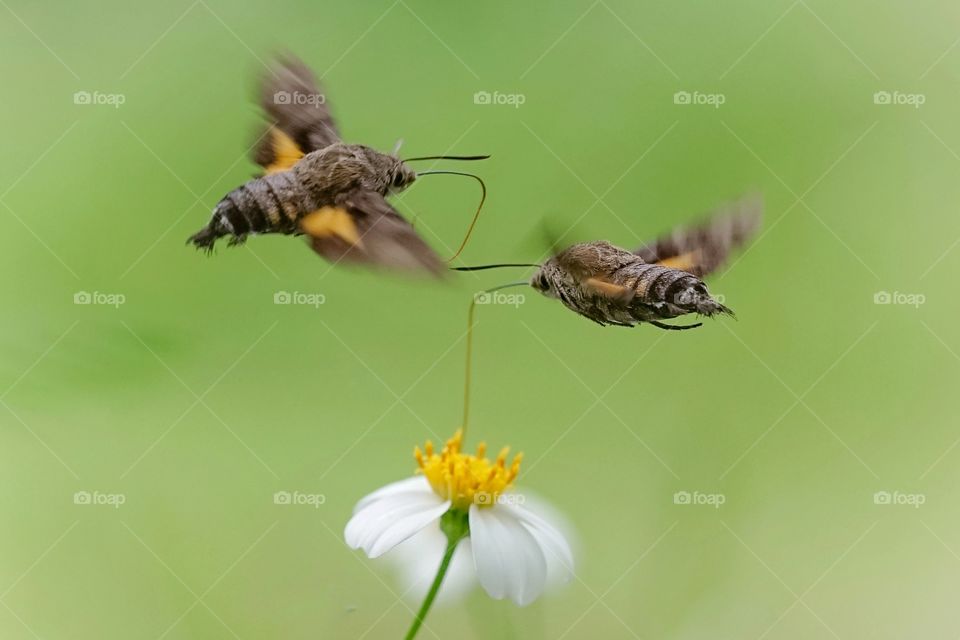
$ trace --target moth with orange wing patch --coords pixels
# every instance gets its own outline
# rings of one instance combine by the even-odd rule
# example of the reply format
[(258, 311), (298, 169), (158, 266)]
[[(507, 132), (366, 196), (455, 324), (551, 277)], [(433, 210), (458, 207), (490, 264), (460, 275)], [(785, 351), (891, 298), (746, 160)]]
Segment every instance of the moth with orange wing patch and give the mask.
[(474, 174), (441, 170), (417, 172), (406, 163), (421, 160), (482, 160), (490, 156), (428, 156), (404, 159), (363, 145), (342, 143), (326, 99), (308, 66), (293, 57), (276, 59), (269, 72), (261, 79), (259, 101), (270, 122), (254, 149), (253, 158), (263, 169), (263, 173), (230, 192), (215, 206), (209, 223), (187, 240), (197, 247), (211, 252), (217, 239), (228, 236), (230, 245), (242, 244), (250, 235), (273, 233), (310, 236), (310, 246), (325, 259), (402, 271), (429, 274), (440, 278), (445, 272), (443, 261), (385, 198), (407, 188), (420, 176), (438, 174), (464, 175), (480, 182), (482, 198), (458, 251), (448, 262), (458, 256), (469, 239), (486, 197), (486, 185)]
[(700, 327), (701, 323), (689, 325), (671, 325), (661, 321), (692, 314), (709, 317), (720, 314), (733, 315), (732, 311), (712, 296), (701, 278), (716, 270), (726, 259), (731, 251), (746, 242), (758, 228), (762, 214), (762, 202), (758, 197), (752, 196), (716, 211), (701, 223), (677, 229), (652, 243), (632, 252), (605, 241), (578, 243), (557, 252), (542, 265), (528, 264), (490, 265), (462, 268), (457, 270), (475, 270), (505, 266), (534, 266), (539, 267), (527, 283), (545, 296), (558, 299), (569, 309), (601, 325), (632, 326), (645, 322), (665, 330), (680, 330)]

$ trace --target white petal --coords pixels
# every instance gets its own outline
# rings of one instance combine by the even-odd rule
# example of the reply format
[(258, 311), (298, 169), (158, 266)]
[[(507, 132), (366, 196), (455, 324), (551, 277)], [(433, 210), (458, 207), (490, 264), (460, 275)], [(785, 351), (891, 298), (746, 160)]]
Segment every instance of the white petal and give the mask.
[(450, 502), (445, 502), (428, 510), (411, 514), (398, 520), (377, 537), (366, 550), (369, 558), (376, 558), (418, 532), (430, 523), (439, 519), (450, 508)]
[(370, 558), (378, 557), (441, 516), (449, 509), (450, 503), (431, 493), (397, 493), (372, 503), (356, 513), (346, 525), (344, 536), (347, 543), (351, 548), (362, 548)]
[(369, 504), (373, 502), (397, 493), (418, 492), (432, 492), (427, 479), (423, 476), (415, 476), (409, 478), (388, 484), (362, 498), (354, 508), (353, 513), (356, 513)]
[(482, 507), (471, 505), (469, 512), (470, 527), (475, 567), (481, 584), (491, 597), (497, 599), (508, 598), (518, 605), (523, 606), (535, 600), (543, 591), (546, 581), (546, 561), (538, 541), (514, 514), (498, 505), (493, 507)]
[(552, 524), (530, 510), (518, 505), (509, 504), (497, 506), (508, 512), (521, 522), (534, 536), (543, 549), (548, 562), (553, 566), (557, 566), (564, 580), (568, 580), (572, 575), (574, 567), (573, 553), (569, 544), (561, 532)]
[(413, 511), (422, 510), (432, 507), (442, 501), (438, 497), (434, 497), (424, 494), (398, 494), (385, 498), (371, 503), (355, 513), (346, 526), (344, 536), (347, 544), (353, 548), (364, 546), (364, 541), (369, 538), (377, 536), (392, 522), (391, 518), (400, 515), (406, 515)]

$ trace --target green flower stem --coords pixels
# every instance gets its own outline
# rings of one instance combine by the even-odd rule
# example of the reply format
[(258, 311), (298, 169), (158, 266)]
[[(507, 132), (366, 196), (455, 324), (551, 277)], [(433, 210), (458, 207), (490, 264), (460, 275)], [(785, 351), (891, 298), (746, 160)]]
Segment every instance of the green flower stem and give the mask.
[(437, 595), (448, 569), (454, 553), (459, 542), (469, 535), (468, 513), (458, 510), (452, 509), (441, 517), (441, 530), (446, 534), (447, 542), (445, 551), (436, 575), (424, 600), (410, 628), (405, 636), (405, 640), (413, 640), (419, 630)]

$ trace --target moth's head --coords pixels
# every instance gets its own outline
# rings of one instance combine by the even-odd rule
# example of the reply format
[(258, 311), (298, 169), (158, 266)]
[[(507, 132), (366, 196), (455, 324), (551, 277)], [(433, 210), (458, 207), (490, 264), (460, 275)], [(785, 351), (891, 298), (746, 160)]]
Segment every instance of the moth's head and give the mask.
[(539, 268), (533, 275), (530, 280), (530, 286), (547, 297), (558, 298), (555, 282), (557, 267), (553, 260), (549, 260)]
[(360, 173), (363, 177), (364, 187), (378, 192), (383, 195), (387, 195), (401, 191), (416, 179), (416, 173), (400, 159), (392, 155), (384, 153), (363, 145), (352, 145), (355, 152), (355, 159), (359, 166)]
[(398, 192), (403, 190), (415, 181), (417, 177), (416, 172), (401, 160), (393, 157), (394, 163), (388, 173), (389, 180), (387, 187), (387, 192)]

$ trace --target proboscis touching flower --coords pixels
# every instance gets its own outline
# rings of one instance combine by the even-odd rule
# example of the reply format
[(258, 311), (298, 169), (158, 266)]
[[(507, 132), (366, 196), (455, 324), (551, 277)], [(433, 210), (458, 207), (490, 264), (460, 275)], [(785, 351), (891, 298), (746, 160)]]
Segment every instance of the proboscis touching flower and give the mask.
[(493, 461), (486, 457), (486, 446), (481, 442), (475, 454), (463, 453), (463, 432), (458, 430), (438, 453), (430, 442), (413, 452), (418, 465), (417, 476), (389, 484), (361, 499), (345, 529), (345, 540), (352, 549), (361, 548), (371, 558), (378, 557), (437, 521), (448, 542), (437, 575), (414, 625), (418, 627), (437, 592), (458, 543), (465, 538), (470, 538), (474, 567), (481, 586), (495, 599), (508, 598), (522, 607), (540, 596), (546, 586), (548, 561), (569, 573), (574, 565), (569, 543), (554, 525), (523, 506), (523, 496), (512, 491), (523, 457), (519, 454), (509, 461), (506, 447)]

